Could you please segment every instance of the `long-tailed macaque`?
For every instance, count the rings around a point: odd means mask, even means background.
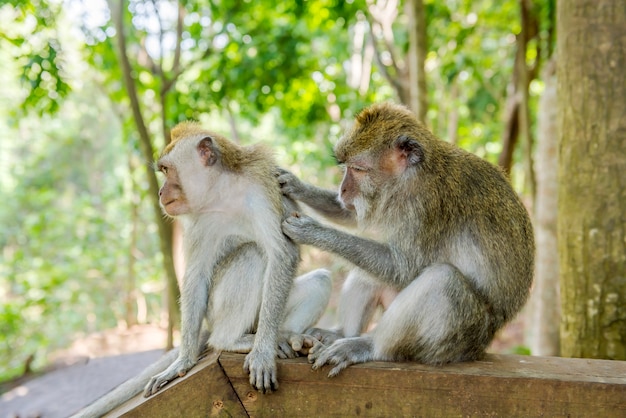
[[[263,393],[277,389],[276,359],[295,356],[292,337],[314,325],[324,312],[331,292],[331,281],[327,270],[318,270],[294,279],[299,259],[299,247],[281,231],[281,222],[288,215],[299,210],[294,201],[282,195],[276,176],[276,166],[270,151],[259,145],[241,147],[214,133],[204,130],[197,123],[181,123],[171,130],[172,141],[164,150],[157,163],[157,169],[165,175],[165,181],[159,193],[161,206],[166,214],[179,220],[183,228],[183,243],[186,266],[181,292],[181,344],[178,351],[173,350],[163,361],[120,387],[116,396],[107,396],[84,412],[84,416],[99,415],[144,390],[145,397],[152,395],[168,382],[184,374],[195,365],[205,344],[217,350],[247,353],[243,367],[249,372],[251,385]],[[205,319],[209,341],[201,330]]]
[[[478,157],[440,140],[419,123],[409,110],[401,106],[386,103],[371,106],[358,114],[354,125],[335,146],[335,154],[339,163],[345,166],[345,174],[338,193],[327,191],[304,183],[284,170],[278,176],[284,194],[309,206],[327,218],[348,225],[352,224],[377,240],[352,235],[326,226],[307,216],[291,216],[283,222],[283,231],[298,243],[312,245],[341,256],[356,266],[345,283],[340,300],[341,328],[335,332],[314,329],[307,332],[318,339],[309,350],[309,359],[315,369],[327,364],[333,365],[329,375],[335,375],[351,364],[377,360],[382,361],[413,360],[433,364],[479,359],[498,330],[518,312],[526,301],[532,281],[534,249],[531,223],[525,208],[501,171]],[[372,331],[363,335],[373,306],[386,297],[391,302]]]

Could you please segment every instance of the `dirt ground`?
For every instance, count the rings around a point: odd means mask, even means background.
[[[161,356],[166,336],[164,331],[159,328],[151,326],[138,326],[127,330],[116,329],[92,335],[75,343],[68,349],[58,354],[53,370],[33,378],[27,376],[14,382],[12,388],[0,395],[0,418],[61,418],[70,416],[142,370]]]

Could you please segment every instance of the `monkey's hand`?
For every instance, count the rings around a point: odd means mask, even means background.
[[[298,214],[294,214],[297,216],[289,216],[283,221],[282,228],[284,233],[295,242],[299,244],[315,244],[315,239],[323,235],[322,231],[326,228],[309,216]]]
[[[182,358],[179,356],[166,370],[152,377],[144,389],[144,397],[149,397],[157,392],[167,383],[175,378],[184,376],[195,364],[197,362]]]
[[[268,393],[277,390],[278,386],[276,360],[275,359],[276,354],[273,350],[266,352],[254,349],[245,357],[244,366],[244,371],[249,373],[249,380],[251,385],[262,393]]]
[[[297,177],[292,173],[284,169],[278,167],[276,171],[276,176],[282,192],[285,195],[295,200],[301,200],[305,193],[306,189],[306,185]]]
[[[373,342],[371,337],[355,337],[353,338],[347,338],[339,339],[329,346],[326,346],[320,342],[309,350],[308,361],[313,364],[312,368],[316,370],[327,364],[334,365],[327,376],[333,377],[339,374],[345,368],[353,364],[366,362],[373,360]]]

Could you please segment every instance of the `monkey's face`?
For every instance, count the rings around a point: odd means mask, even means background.
[[[339,194],[339,198],[342,203],[348,210],[356,210],[356,201],[362,197],[363,193],[362,188],[368,184],[367,176],[371,169],[362,165],[346,164],[345,169],[344,176],[340,186]],[[370,188],[366,187],[364,188],[368,189]]]
[[[218,180],[226,177],[217,165],[218,156],[213,138],[204,132],[199,132],[199,134],[185,138],[179,138],[174,144],[167,147],[165,152],[157,162],[157,168],[165,177],[165,181],[159,192],[160,204],[165,213],[173,217],[184,215],[198,214],[211,209],[221,200],[221,192],[223,188]]]
[[[393,142],[392,146],[382,149],[373,149],[354,156],[347,156],[344,162],[340,161],[346,168],[339,192],[339,199],[347,209],[354,210],[360,223],[370,221],[373,216],[388,205],[394,203],[387,201],[408,179],[412,174],[406,171],[418,165],[422,156],[413,155],[411,150],[407,151],[404,138]]]
[[[173,217],[182,215],[190,212],[190,208],[181,184],[178,172],[175,167],[164,162],[158,162],[158,170],[165,175],[165,181],[159,192],[159,204],[166,214]]]
[[[339,191],[339,199],[346,209],[355,211],[358,219],[362,221],[366,219],[372,204],[376,199],[377,191],[379,186],[378,182],[381,177],[379,169],[368,155],[361,155],[356,157],[350,158],[343,164],[345,167],[344,176]]]

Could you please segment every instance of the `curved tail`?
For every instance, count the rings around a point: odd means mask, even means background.
[[[178,349],[177,348],[168,352],[157,361],[142,371],[139,375],[132,378],[123,383],[93,403],[84,408],[70,418],[96,418],[101,417],[107,413],[143,391],[150,378],[166,369],[178,356]]]

